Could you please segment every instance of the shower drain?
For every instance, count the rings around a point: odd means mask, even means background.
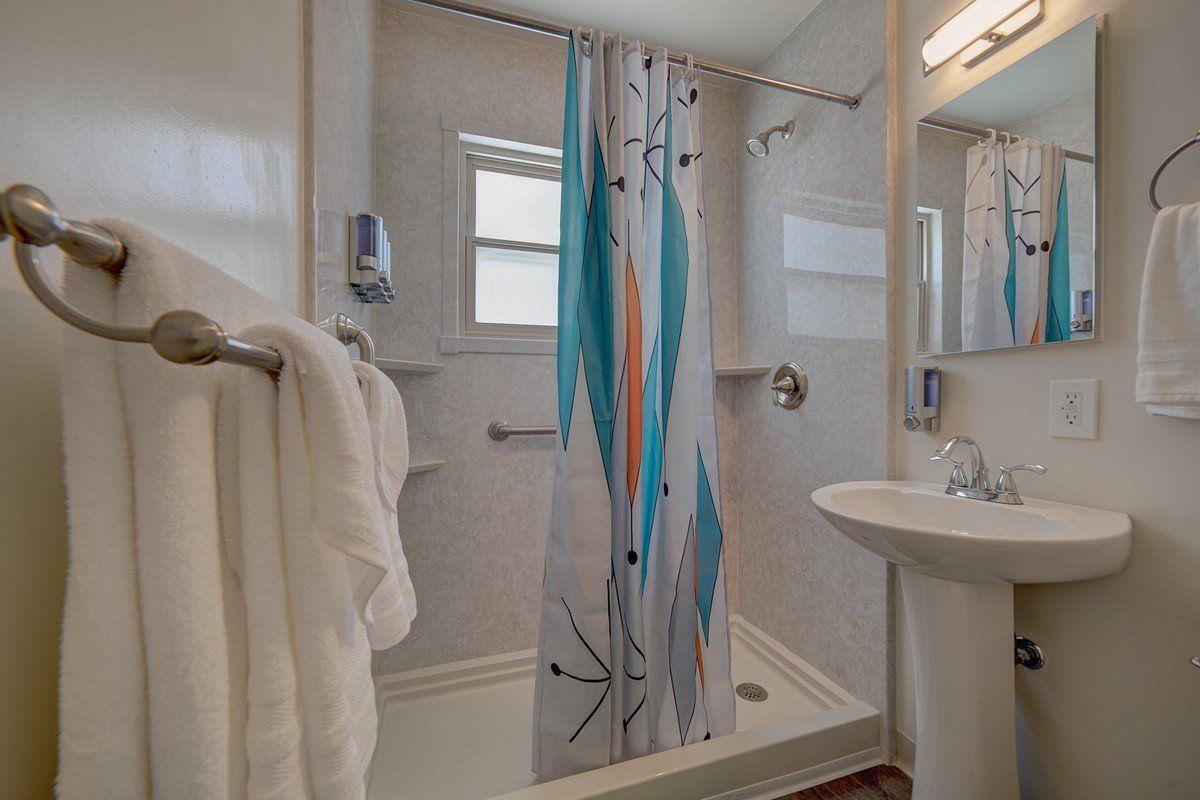
[[[768,692],[766,688],[756,683],[750,682],[744,682],[737,685],[735,689],[737,695],[743,699],[752,702],[764,702],[768,697]]]

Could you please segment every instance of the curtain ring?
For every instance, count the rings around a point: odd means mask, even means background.
[[[989,134],[987,139],[977,141],[980,146],[995,144],[997,137],[997,131],[993,128],[986,128],[985,131]]]
[[[1004,131],[999,134],[1005,138],[1004,146],[1007,147],[1012,144],[1013,138],[1009,132]]]

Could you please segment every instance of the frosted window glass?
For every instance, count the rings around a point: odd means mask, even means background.
[[[475,300],[475,320],[481,323],[552,326],[557,325],[558,254],[484,247],[476,247]]]
[[[480,169],[475,172],[475,235],[480,237],[552,245],[559,244],[560,195],[561,181]]]

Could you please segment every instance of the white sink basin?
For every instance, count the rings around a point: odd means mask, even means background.
[[[1028,498],[1023,505],[1004,505],[945,495],[945,487],[927,483],[878,481],[835,484],[815,491],[811,498],[824,517],[840,531],[864,547],[898,565],[916,677],[917,711],[917,748],[913,800],[1019,800],[1015,742],[1013,583],[1059,582],[1095,578],[1121,570],[1127,562],[1131,544],[1131,522],[1126,514]],[[1048,663],[1053,664],[1053,644],[1048,642]]]
[[[969,582],[1050,583],[1094,578],[1120,571],[1127,562],[1131,543],[1131,522],[1126,514],[1025,497],[1024,505],[1001,505],[946,495],[943,486],[918,482],[867,481],[831,485],[813,492],[812,499],[824,517],[847,536],[885,559],[933,577]]]

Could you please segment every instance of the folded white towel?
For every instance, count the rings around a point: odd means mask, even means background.
[[[1146,404],[1147,413],[1196,419],[1200,419],[1200,204],[1165,207],[1156,218],[1147,255],[1140,306],[1138,372],[1135,390],[1135,401]]]
[[[391,568],[374,594],[367,608],[366,627],[371,646],[374,650],[383,650],[393,646],[407,636],[416,613],[416,600],[400,538],[396,508],[396,502],[407,475],[409,455],[405,413],[401,397],[394,383],[380,370],[364,362],[356,361],[352,364],[358,377],[371,433],[378,489],[381,506],[389,527],[388,541],[392,556]]]
[[[391,528],[380,501],[371,431],[353,370],[342,345],[208,264],[127,224],[104,221],[128,245],[129,257],[119,279],[81,266],[67,269],[67,297],[101,319],[146,325],[167,309],[194,308],[238,332],[279,349],[286,361],[277,388],[266,375],[236,366],[188,367],[170,364],[145,346],[112,343],[70,330],[65,351],[64,416],[70,529],[67,598],[63,620],[58,797],[357,798],[365,794],[365,774],[374,745],[376,720],[365,619],[377,588],[396,567]]]
[[[66,606],[64,612],[60,698],[59,797],[242,797],[245,790],[245,633],[240,589],[228,561],[221,557],[215,454],[216,403],[220,382],[230,367],[193,368],[170,364],[145,346],[110,343],[70,329],[64,351],[64,435],[70,531]],[[288,318],[276,305],[205,262],[126,223],[109,220],[99,222],[125,241],[129,254],[119,279],[85,266],[66,269],[67,298],[104,319],[146,326],[164,311],[190,307],[236,329],[257,321]]]

